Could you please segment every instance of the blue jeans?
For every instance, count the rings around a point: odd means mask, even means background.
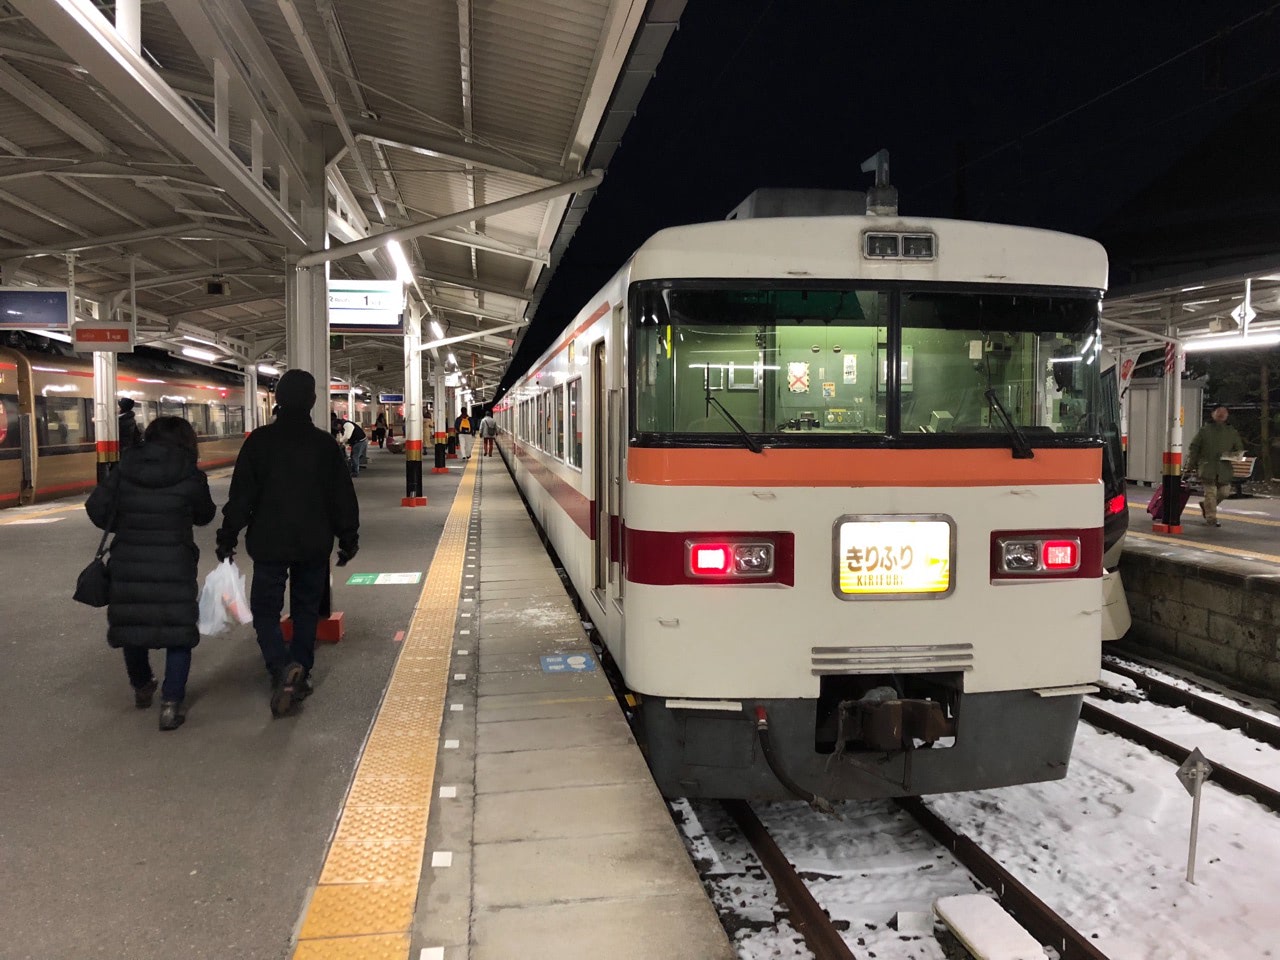
[[[192,660],[192,651],[188,648],[166,648],[165,675],[161,691],[162,699],[168,701],[179,701],[184,699],[186,685]],[[122,648],[127,672],[131,685],[136,688],[144,686],[154,678],[149,661],[150,649],[126,646]]]
[[[355,441],[351,444],[350,468],[352,477],[358,476],[361,462],[366,454],[368,446],[367,438],[363,440]]]
[[[309,674],[314,664],[314,650],[320,603],[327,585],[328,557],[321,560],[288,562],[255,561],[250,592],[250,606],[258,643],[266,665],[276,677],[292,662],[300,664]],[[286,580],[290,586],[290,609],[293,631],[291,644],[286,648],[280,624]]]

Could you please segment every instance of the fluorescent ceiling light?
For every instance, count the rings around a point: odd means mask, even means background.
[[[448,362],[452,364],[456,367],[457,363],[454,353],[450,352],[448,355]]]
[[[257,372],[270,376],[279,376],[281,371],[276,367],[266,364],[257,364]]]
[[[401,283],[409,284],[414,282],[414,272],[406,256],[403,248],[398,241],[392,240],[385,245],[397,270],[397,278]]]
[[[23,331],[25,332],[43,336],[49,339],[67,343],[71,343],[72,339],[69,335],[56,331],[39,329]]]
[[[220,359],[219,355],[211,351],[194,348],[188,348],[184,347],[181,352],[185,356],[195,359],[211,362]]]
[[[1221,336],[1208,336],[1189,339],[1184,341],[1183,346],[1184,352],[1207,352],[1232,349],[1252,349],[1263,348],[1280,344],[1280,334],[1269,334],[1260,336],[1242,337],[1234,334]]]
[[[216,342],[193,336],[187,335],[183,335],[183,339],[193,342],[203,344],[210,346],[217,346]]]
[[[444,339],[444,333],[440,324],[433,319],[430,323],[431,329],[436,339]]]

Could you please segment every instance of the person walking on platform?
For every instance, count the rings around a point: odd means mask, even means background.
[[[135,403],[133,399],[125,397],[118,400],[118,436],[119,450],[122,454],[126,449],[140,445],[143,441],[143,435],[136,422]]]
[[[368,439],[363,429],[352,421],[343,418],[339,418],[335,415],[332,422],[335,435],[343,448],[350,451],[349,465],[351,477],[358,477],[362,460],[367,452],[368,444]]]
[[[1213,409],[1211,422],[1205,424],[1197,433],[1191,443],[1186,463],[1187,472],[1195,472],[1201,478],[1204,488],[1201,510],[1207,524],[1217,527],[1222,526],[1216,515],[1218,502],[1228,497],[1233,473],[1230,463],[1224,462],[1221,458],[1230,454],[1243,454],[1243,442],[1237,430],[1226,423],[1230,412],[1224,405]]]
[[[497,433],[497,425],[491,410],[487,410],[479,425],[479,433],[483,442],[483,456],[488,457],[492,455],[494,447],[494,443]]]
[[[455,419],[455,427],[459,446],[458,455],[463,459],[469,459],[471,453],[473,441],[473,430],[469,412],[465,410]]]
[[[137,709],[150,708],[157,685],[149,661],[150,649],[166,650],[159,729],[174,730],[186,720],[183,705],[194,647],[199,643],[197,570],[199,553],[193,539],[193,526],[210,524],[216,514],[205,474],[197,468],[197,437],[190,423],[181,417],[166,416],[155,419],[145,431],[145,442],[124,451],[117,467],[92,493],[84,506],[95,526],[116,531],[107,563],[110,574],[107,639],[110,646],[122,649]]]
[[[281,410],[275,422],[254,430],[245,441],[237,458],[217,540],[218,560],[234,556],[240,530],[247,527],[245,544],[254,565],[249,601],[258,643],[272,679],[271,713],[278,718],[312,692],[309,676],[314,664],[314,644],[321,603],[328,585],[329,555],[338,538],[338,566],[344,566],[358,551],[359,508],[350,471],[332,437],[313,425],[309,414],[316,401],[316,382],[309,372],[293,369],[282,374],[275,394]],[[290,614],[294,628],[290,647],[285,646],[280,623],[286,581],[290,587]]]

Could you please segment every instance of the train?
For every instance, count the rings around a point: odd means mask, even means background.
[[[1098,679],[1104,615],[1104,553],[1114,566],[1126,525],[1115,375],[1104,379],[1099,317],[1109,263],[1096,241],[1041,229],[887,214],[747,217],[664,229],[647,240],[498,399],[499,450],[579,597],[633,709],[633,725],[659,787],[666,796],[827,801],[982,789],[1065,777],[1083,697]]]
[[[75,354],[56,341],[24,334],[19,343],[0,341],[0,508],[74,495],[91,489],[97,482],[96,437],[93,414],[93,363],[88,357]],[[199,466],[205,470],[234,464],[246,431],[244,379],[238,372],[189,363],[161,351],[145,349],[118,357],[117,397],[134,399],[137,422],[141,429],[158,416],[177,415],[190,420],[199,438]],[[256,424],[269,422],[272,412],[271,379],[267,379],[256,391]],[[358,398],[355,417],[371,427],[378,405]],[[334,393],[330,409],[347,417],[347,395]],[[23,430],[22,410],[31,411],[30,426]]]

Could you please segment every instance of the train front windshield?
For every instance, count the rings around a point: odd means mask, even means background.
[[[894,438],[911,445],[991,445],[1021,433],[1034,446],[1097,440],[1100,436],[1099,313],[1097,291],[959,288],[953,284],[840,288],[832,285],[728,286],[723,282],[641,282],[632,287],[634,422],[638,442],[727,444],[743,441],[742,434],[780,444],[854,445]]]

